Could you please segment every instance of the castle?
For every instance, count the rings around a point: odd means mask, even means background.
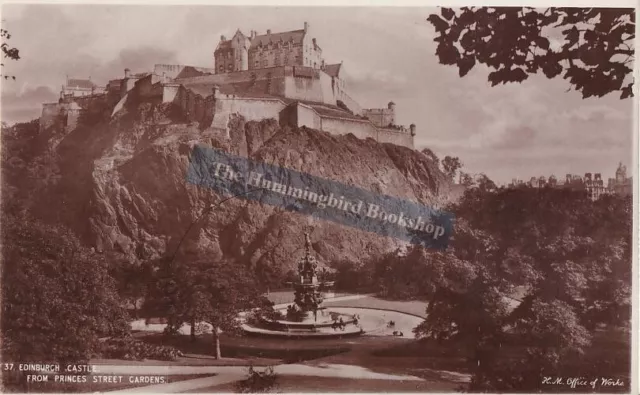
[[[577,190],[586,190],[589,196],[592,200],[596,200],[604,195],[613,194],[627,196],[632,195],[632,178],[626,175],[627,168],[620,163],[615,174],[615,178],[609,178],[606,187],[600,173],[585,173],[584,177],[567,173],[564,182],[560,181],[552,174],[547,180],[544,176],[536,177],[532,177],[528,183],[521,180],[515,179],[507,186],[511,188],[522,186],[528,186],[536,188],[550,187],[559,188],[567,188]]]
[[[361,139],[372,138],[376,141],[414,148],[415,124],[408,127],[396,125],[395,104],[390,102],[382,109],[363,109],[349,94],[342,63],[326,64],[322,56],[322,50],[315,39],[310,36],[309,24],[305,22],[303,29],[278,33],[268,31],[260,36],[253,30],[248,37],[238,30],[230,40],[222,35],[214,53],[214,68],[208,68],[179,65],[155,64],[153,71],[136,74],[125,68],[124,78],[111,80],[102,88],[87,80],[68,79],[62,89],[59,102],[44,104],[41,119],[41,127],[47,127],[59,119],[68,130],[76,127],[78,117],[96,101],[108,103],[116,114],[131,97],[162,103],[174,103],[181,109],[188,122],[198,122],[203,129],[210,129],[228,134],[228,123],[232,115],[239,114],[250,121],[274,118],[284,125],[317,129],[337,135],[352,134]]]

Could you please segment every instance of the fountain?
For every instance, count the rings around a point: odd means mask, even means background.
[[[298,270],[299,280],[293,284],[294,292],[294,303],[283,309],[276,309],[276,317],[269,318],[262,316],[254,317],[251,322],[245,321],[243,328],[245,333],[253,335],[282,336],[289,338],[357,336],[364,333],[362,327],[357,325],[358,321],[353,316],[341,313],[328,311],[323,305],[323,293],[330,290],[335,284],[331,281],[325,281],[324,275],[320,282],[317,275],[318,262],[313,255],[309,233],[305,233],[305,252],[298,264]]]

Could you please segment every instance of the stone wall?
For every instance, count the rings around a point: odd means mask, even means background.
[[[362,109],[362,115],[365,116],[378,127],[386,127],[391,124],[395,124],[395,112],[393,108],[389,108],[385,109]]]
[[[352,134],[361,139],[372,138],[377,141],[383,143],[390,143],[414,149],[414,144],[413,137],[410,132],[406,131],[405,132],[388,129],[378,128],[368,120],[343,117],[338,117],[319,114],[313,107],[297,102],[287,106],[280,114],[280,123],[300,127],[304,126],[338,135]]]
[[[158,75],[156,76],[172,79],[176,78],[188,68],[189,70],[204,73],[209,73],[214,74],[216,69],[210,68],[196,67],[184,65],[157,64],[154,67],[153,74]]]
[[[391,143],[396,145],[403,146],[414,149],[414,136],[412,136],[410,132],[406,131],[397,131],[389,129],[378,129],[378,141],[382,143]]]
[[[329,84],[327,93],[331,93],[330,81],[330,77],[325,74],[315,70],[314,74],[318,77],[308,77],[296,73],[296,76],[292,73],[285,78],[285,89],[284,96],[290,99],[299,100],[322,103],[333,104],[335,105],[335,101],[332,95],[325,95],[323,89],[323,82]],[[325,76],[329,80],[324,82],[322,76]]]
[[[306,67],[298,67],[288,66],[284,67],[275,67],[263,69],[242,71],[230,73],[177,79],[175,82],[182,84],[193,90],[203,89],[207,89],[211,86],[218,85],[224,93],[252,97],[260,95],[271,95],[290,99],[316,102],[336,105],[336,98],[331,83],[331,77],[321,71]],[[352,103],[351,107],[360,108]]]
[[[248,121],[259,121],[264,119],[273,118],[278,120],[280,112],[284,109],[285,103],[279,99],[273,98],[239,98],[222,95],[215,100],[215,111],[224,111],[233,114],[240,114]]]
[[[318,130],[322,130],[322,120],[318,113],[311,107],[298,102],[296,102],[289,105],[283,110],[280,113],[280,121],[281,125],[289,125],[299,127],[304,126]]]
[[[335,95],[336,103],[338,99],[343,102],[354,114],[359,115],[363,115],[363,110],[359,104],[353,99],[343,90],[335,90]]]
[[[40,133],[48,128],[55,126],[62,128],[66,131],[70,131],[76,128],[80,117],[85,110],[76,103],[74,102],[65,102],[61,103],[44,103],[40,119]]]
[[[62,106],[58,103],[45,103],[42,108],[42,112],[40,118],[40,131],[44,130],[54,125],[56,121],[61,115]]]
[[[344,118],[338,118],[322,116],[322,130],[326,131],[332,134],[343,135],[351,133],[358,138],[362,139],[371,138],[377,141],[378,132],[374,125],[365,120],[361,120]]]

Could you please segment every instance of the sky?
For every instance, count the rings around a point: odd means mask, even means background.
[[[620,100],[616,93],[600,98],[584,99],[563,80],[534,76],[522,83],[491,87],[487,81],[488,69],[478,66],[462,79],[455,67],[440,65],[435,54],[434,29],[426,20],[434,8],[386,7],[258,7],[119,5],[32,5],[4,4],[1,9],[4,26],[11,34],[10,44],[20,50],[20,61],[6,61],[3,73],[16,76],[16,80],[3,81],[1,88],[2,120],[11,123],[39,117],[41,102],[55,102],[66,77],[89,78],[103,86],[109,79],[122,78],[125,67],[135,72],[150,71],[156,63],[182,64],[213,68],[213,52],[221,35],[232,36],[238,27],[247,35],[252,29],[263,35],[268,28],[274,32],[301,29],[307,20],[311,34],[322,48],[325,61],[329,64],[343,61],[349,94],[365,108],[382,108],[392,99],[396,104],[396,124],[417,124],[416,149],[430,148],[439,156],[459,156],[464,170],[472,174],[483,173],[502,185],[514,178],[528,180],[533,176],[555,176],[562,180],[565,174],[602,173],[603,178],[613,177],[619,162],[627,166],[631,174],[633,136],[633,100]]]

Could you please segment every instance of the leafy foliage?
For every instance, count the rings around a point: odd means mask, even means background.
[[[445,156],[445,158],[441,161],[442,165],[443,171],[452,182],[455,177],[456,173],[462,166],[462,164],[458,157]]]
[[[0,29],[0,39],[2,39],[2,43],[0,45],[4,59],[19,60],[20,58],[18,49],[10,46],[7,42],[11,37],[11,34],[5,29]],[[14,76],[10,76],[2,74],[0,76],[4,77],[5,80],[11,78],[14,80],[17,78]],[[4,62],[0,64],[1,67],[4,67]]]
[[[267,308],[273,305],[257,291],[257,283],[245,268],[230,261],[212,261],[195,258],[191,260],[183,260],[177,263],[169,259],[162,259],[155,263],[155,273],[147,294],[145,310],[149,314],[166,318],[168,333],[175,333],[185,322],[193,326],[199,322],[204,322],[211,325],[213,337],[216,348],[216,357],[221,359],[219,340],[220,331],[237,332],[239,328],[238,313],[255,308]]]
[[[179,357],[183,356],[181,351],[171,346],[157,345],[150,344],[130,337],[125,338],[109,339],[101,345],[100,355],[104,358],[114,358],[128,360],[139,360],[150,359],[168,361],[174,361]]]
[[[261,372],[254,369],[252,365],[248,369],[248,379],[237,382],[236,385],[237,392],[244,393],[267,393],[275,391],[277,384],[277,377],[272,366],[267,367],[264,371]]]
[[[439,166],[440,162],[440,160],[436,154],[430,149],[428,148],[424,148],[421,152],[430,159],[431,159],[436,166]]]
[[[606,328],[629,329],[631,297],[631,235],[632,203],[630,197],[606,196],[592,202],[584,192],[555,188],[490,189],[477,186],[466,190],[460,203],[450,208],[457,217],[449,248],[444,251],[431,251],[418,246],[412,247],[405,256],[389,256],[377,263],[374,275],[382,292],[388,295],[408,299],[419,298],[428,301],[427,319],[415,329],[417,336],[455,344],[469,350],[468,363],[473,375],[470,391],[537,391],[540,387],[540,377],[554,375],[586,351],[596,330]]]
[[[134,318],[138,318],[139,301],[145,297],[147,285],[152,276],[151,269],[149,265],[138,264],[123,260],[118,261],[114,260],[111,270],[112,274],[115,279],[119,295],[131,306],[134,312]]]
[[[483,64],[494,70],[487,76],[492,85],[526,81],[530,74],[542,73],[549,78],[562,77],[585,98],[595,96],[600,97],[612,92],[618,92],[621,99],[632,97],[635,26],[635,14],[633,8],[548,8],[543,10],[525,7],[464,7],[458,10],[442,7],[441,15],[433,14],[426,18],[436,29],[437,55],[441,64],[457,66],[461,78],[466,75],[478,64]]]
[[[3,254],[2,323],[3,357],[7,360],[83,363],[99,350],[99,337],[120,336],[128,333],[127,317],[116,291],[114,280],[108,273],[108,265],[103,257],[83,247],[72,233],[62,227],[42,224],[28,218],[4,214],[3,218],[2,239]]]

